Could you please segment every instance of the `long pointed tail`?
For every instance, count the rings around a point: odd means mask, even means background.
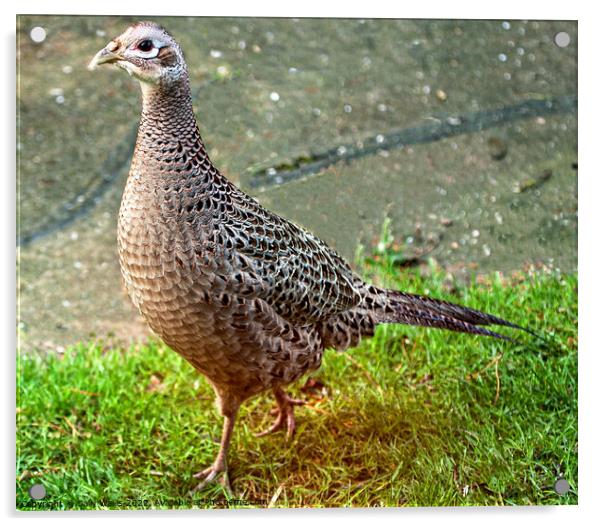
[[[490,336],[514,342],[516,340],[482,327],[484,326],[497,325],[532,332],[527,329],[498,317],[470,308],[434,298],[390,290],[381,291],[388,299],[379,317],[383,323],[400,323],[437,328],[473,334]]]
[[[395,323],[443,329],[472,334],[489,336],[513,342],[516,340],[483,327],[494,325],[523,330],[539,337],[538,335],[525,328],[492,315],[449,302],[428,297],[391,290],[381,289],[371,285],[367,285],[362,303],[354,309],[336,316],[324,324],[321,331],[326,345],[341,350],[357,345],[363,336],[372,336],[377,325],[383,323]]]

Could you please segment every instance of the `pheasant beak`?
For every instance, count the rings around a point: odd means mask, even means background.
[[[89,64],[88,67],[89,70],[94,70],[100,65],[108,63],[114,63],[119,61],[124,60],[122,56],[115,52],[116,50],[113,42],[106,47],[100,50],[93,58]]]

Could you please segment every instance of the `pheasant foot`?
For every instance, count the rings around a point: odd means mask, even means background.
[[[278,408],[277,406],[275,413],[277,416],[273,425],[268,429],[255,435],[257,437],[261,437],[275,432],[285,427],[287,431],[287,438],[290,439],[294,435],[296,424],[294,414],[294,407],[304,405],[306,402],[302,400],[291,398],[280,386],[273,389]]]
[[[232,489],[230,485],[228,474],[227,466],[224,462],[223,465],[218,465],[214,464],[207,468],[193,475],[194,478],[203,479],[201,482],[190,491],[190,496],[206,487],[209,484],[215,481],[220,483],[226,490],[230,494],[232,494]]]
[[[225,415],[219,452],[215,460],[211,466],[193,475],[196,478],[204,479],[188,493],[190,496],[206,487],[210,483],[219,479],[220,483],[231,496],[232,490],[229,481],[227,463],[227,454],[235,421],[235,413],[230,416]]]

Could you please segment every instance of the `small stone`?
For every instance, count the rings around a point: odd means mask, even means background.
[[[443,217],[440,220],[440,224],[443,226],[448,227],[452,225],[453,224],[453,220],[449,218]]]
[[[487,145],[489,152],[490,156],[495,160],[501,160],[505,158],[508,152],[508,149],[506,144],[503,140],[498,137],[490,137],[487,141]]]
[[[447,95],[445,91],[441,89],[437,89],[435,93],[436,96],[439,101],[443,102],[447,100]]]
[[[280,99],[280,97],[278,93],[276,92],[271,92],[270,95],[270,99],[275,102],[279,101]]]
[[[219,58],[223,56],[223,54],[221,51],[212,49],[211,51],[210,49],[210,56],[213,58]]]
[[[160,392],[165,389],[165,385],[162,380],[161,376],[153,374],[151,374],[147,388],[147,392]]]
[[[219,65],[217,69],[217,75],[221,78],[229,77],[230,71],[228,67],[223,65]]]

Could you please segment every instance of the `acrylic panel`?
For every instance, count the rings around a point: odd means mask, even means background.
[[[251,292],[232,284],[228,301],[248,302],[247,321],[265,310],[309,340],[297,361],[312,361],[325,347],[320,369],[308,369],[290,385],[286,370],[269,369],[282,387],[304,404],[294,408],[296,431],[289,439],[285,429],[257,438],[255,434],[273,425],[275,380],[244,400],[238,412],[227,457],[228,484],[220,476],[199,491],[193,474],[212,464],[220,447],[222,420],[210,382],[162,340],[160,322],[151,332],[145,307],[136,308],[127,293],[118,258],[117,220],[140,124],[141,88],[136,74],[101,64],[92,72],[85,66],[112,40],[145,16],[17,16],[18,363],[17,363],[17,509],[188,509],[213,507],[399,507],[577,504],[577,21],[156,17],[183,49],[191,97],[205,151],[217,169],[262,206],[311,232],[349,261],[353,275],[382,289],[397,289],[478,309],[527,329],[483,325],[462,313],[396,299],[395,309],[410,309],[414,324],[383,323],[342,353],[327,334],[329,321],[361,305],[356,322],[369,324],[373,302],[358,304],[356,282],[342,282],[334,255],[323,259],[323,250],[296,247],[298,240],[284,225],[254,224],[243,251],[267,280]],[[203,216],[204,198],[177,198],[173,214],[182,222],[169,223],[153,204],[162,187],[148,187],[141,225],[146,233],[163,220],[162,248],[152,248],[144,233],[136,234],[145,257],[155,251],[159,261],[175,261],[176,232],[185,221],[197,225]],[[226,369],[234,384],[247,374],[268,375],[258,350],[243,363],[206,350],[206,359]],[[512,340],[441,330],[448,318],[496,331]],[[193,347],[221,349],[219,330],[200,333]],[[167,133],[174,141],[174,156],[197,147],[162,130],[159,116],[150,133]],[[187,172],[204,169],[182,161],[181,195],[195,188]],[[227,233],[216,241],[218,254],[232,254],[238,242]],[[234,228],[254,221],[237,211],[237,200],[221,212],[234,218]],[[282,361],[298,355],[286,343],[269,348]],[[142,171],[131,176],[162,177],[152,161],[141,160]],[[213,326],[231,306],[211,306]],[[170,294],[156,279],[144,284],[166,298]],[[227,284],[238,279],[230,259],[224,274]],[[177,320],[183,306],[165,307],[166,316]],[[172,347],[184,340],[185,329],[172,333]],[[160,263],[161,279],[178,270]],[[154,143],[147,148],[158,157],[168,154]],[[205,294],[218,296],[219,280]],[[304,260],[295,268],[292,253]]]

